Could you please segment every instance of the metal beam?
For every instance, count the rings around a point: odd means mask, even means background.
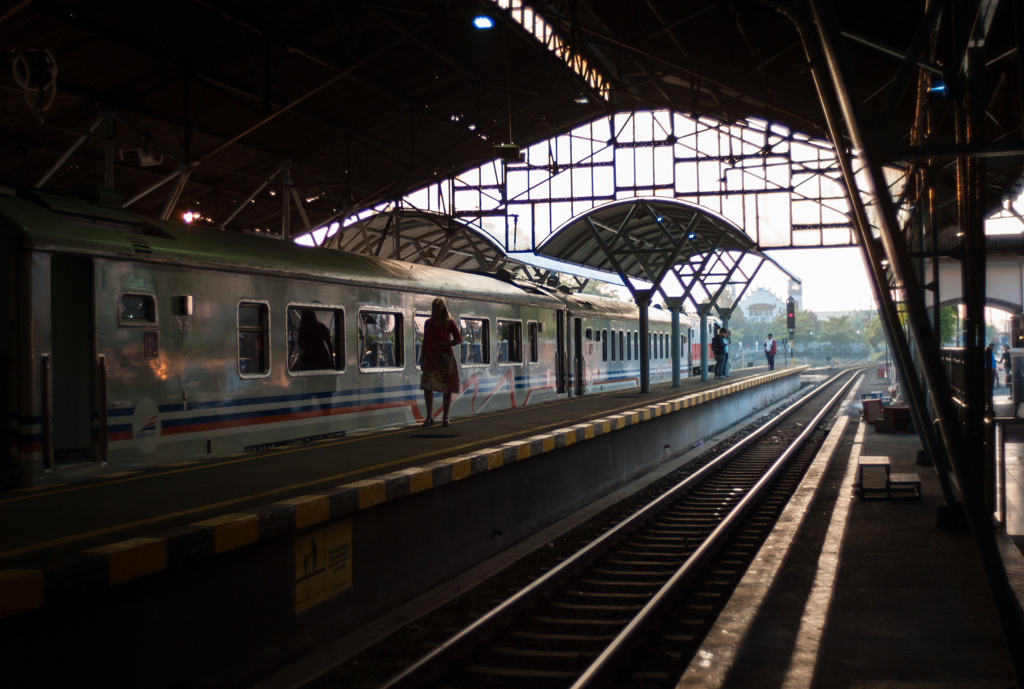
[[[82,134],[54,164],[35,184],[35,188],[41,188],[49,179],[64,163],[85,141],[88,137],[107,117],[108,113],[104,112],[99,115],[91,124],[86,134]]]
[[[178,169],[162,178],[123,203],[121,207],[126,208],[145,197],[179,175],[184,171],[185,167],[180,165]]]
[[[161,214],[161,219],[165,220],[169,220],[187,182],[189,177],[195,168],[195,164],[190,164],[184,168],[174,189],[169,197]]]
[[[258,194],[267,186],[280,171],[281,167],[277,167],[265,181],[260,184],[252,194],[248,197],[223,221],[218,225],[218,229],[222,229],[228,225],[242,210],[246,208],[249,203],[253,201]]]
[[[898,224],[872,138],[862,127],[856,102],[846,85],[841,58],[832,38],[835,32],[831,6],[822,0],[809,0],[819,34],[826,65],[854,146],[863,153],[867,166],[867,190],[878,205],[880,237],[892,270],[908,301],[907,316],[928,385],[939,431],[946,440],[945,445],[959,480],[964,508],[1003,630],[1018,684],[1024,683],[1024,630],[1015,593],[1010,586],[994,536],[991,516],[982,501],[983,490],[973,469],[971,457],[983,449],[976,447],[967,448],[957,423],[951,393],[924,306],[923,293],[912,267],[905,244],[897,232]],[[857,195],[856,184],[850,190],[851,198]],[[882,297],[887,300],[889,296],[884,291]]]
[[[850,31],[842,31],[841,35],[845,37],[881,52],[903,60],[909,59],[910,53],[905,54],[872,39]],[[924,61],[917,60],[912,64],[927,71],[941,75],[943,74],[941,66]]]

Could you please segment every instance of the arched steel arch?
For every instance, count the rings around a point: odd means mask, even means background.
[[[636,197],[669,198],[688,202],[732,221],[761,249],[855,245],[849,211],[832,145],[772,123],[754,119],[730,124],[707,117],[693,118],[679,111],[625,111],[601,118],[524,149],[521,161],[492,161],[404,196],[399,205],[458,217],[495,237],[511,252],[536,250],[556,228],[590,209],[613,201]]]
[[[662,295],[673,314],[672,335],[673,384],[679,386],[679,311],[688,299],[702,318],[701,377],[707,380],[707,318],[712,309],[717,309],[726,325],[733,307],[721,308],[717,302],[728,285],[740,285],[738,301],[765,261],[771,261],[741,229],[722,216],[694,204],[666,198],[634,198],[609,203],[589,210],[559,227],[535,250],[537,254],[565,263],[616,275],[630,291],[640,309],[640,340],[641,390],[649,392],[648,321],[648,308],[655,291]]]

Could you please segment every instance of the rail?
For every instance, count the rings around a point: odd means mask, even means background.
[[[784,423],[839,378],[852,372],[848,370],[835,376],[795,403],[779,415],[742,439],[686,478],[482,616],[382,684],[380,689],[394,689],[417,686],[439,674],[454,660],[467,653],[478,643],[547,594],[581,566],[602,554],[627,534],[642,525],[678,498]],[[823,416],[855,380],[857,371],[850,378],[786,451],[729,514],[729,525],[721,525],[710,534],[711,544],[702,544],[665,586],[641,612],[642,620],[634,619],[581,676],[574,687],[589,686],[630,641],[675,587],[728,529],[813,432]]]
[[[658,614],[666,602],[676,589],[718,543],[723,536],[729,532],[763,490],[816,430],[818,425],[831,408],[841,399],[856,378],[855,373],[824,406],[820,411],[768,470],[729,513],[647,604],[593,662],[570,689],[582,689],[593,685],[614,663],[617,658]],[[804,403],[813,396],[808,395]]]

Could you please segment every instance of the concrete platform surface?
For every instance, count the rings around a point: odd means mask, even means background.
[[[94,479],[0,493],[0,570],[23,568],[44,569],[66,555],[87,549],[281,501],[342,484],[348,484],[562,428],[695,393],[708,393],[764,376],[766,367],[736,371],[728,380],[700,382],[699,378],[684,378],[680,389],[667,384],[654,386],[648,395],[635,391],[607,392],[456,419],[449,428],[407,426],[259,452],[227,456],[134,472],[112,472]],[[785,373],[785,367],[778,367],[776,373]]]
[[[727,607],[678,686],[682,688],[803,689],[1006,689],[1015,686],[1013,671],[979,559],[967,529],[941,529],[936,526],[936,509],[943,501],[933,468],[915,465],[921,443],[915,434],[881,434],[854,415],[836,422],[836,451],[823,465],[820,483],[807,492],[807,509],[795,520],[780,519],[778,528],[793,528],[792,541],[783,545],[779,568],[758,582],[756,572],[745,577],[749,621],[738,625],[741,616]],[[858,456],[889,456],[893,473],[917,473],[923,482],[921,499],[862,500],[852,495]],[[883,382],[868,376],[847,402],[859,401],[859,394],[880,389]],[[763,568],[780,541],[769,540],[756,560]]]

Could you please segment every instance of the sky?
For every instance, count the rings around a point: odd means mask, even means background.
[[[855,247],[796,249],[765,252],[802,280],[803,309],[816,312],[866,310],[874,308],[871,290],[859,249]],[[782,299],[786,299],[788,278],[772,266],[765,266],[755,279],[751,289],[763,285]]]

